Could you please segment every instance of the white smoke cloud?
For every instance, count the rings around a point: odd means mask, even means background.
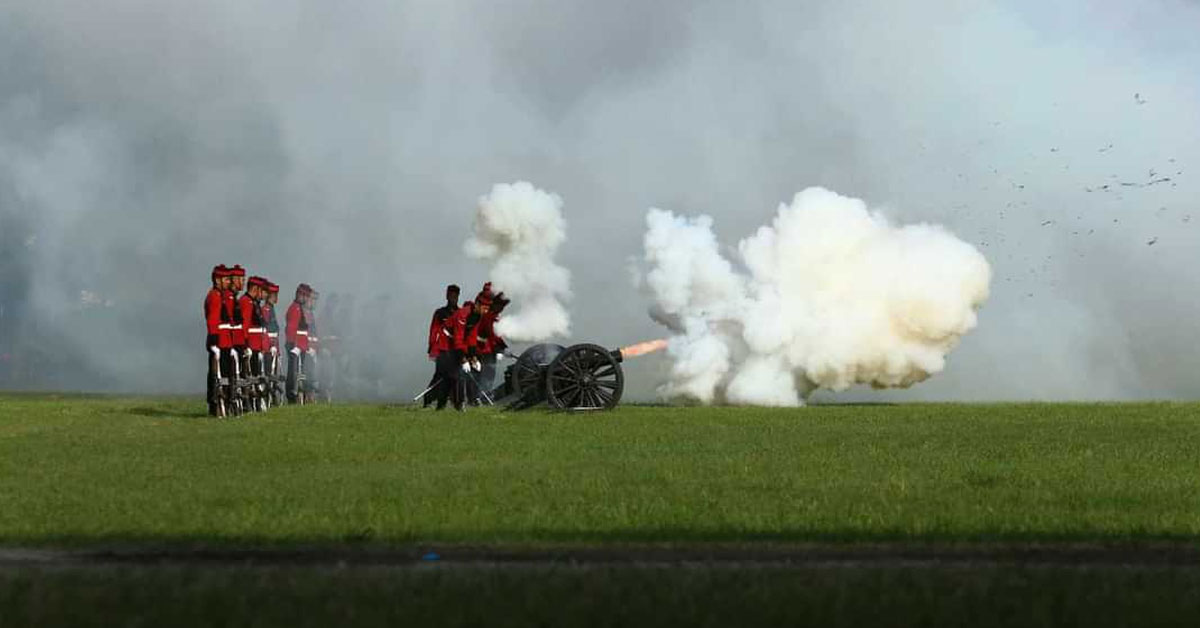
[[[496,184],[489,195],[480,197],[472,234],[463,247],[467,256],[492,263],[489,275],[495,291],[504,293],[512,300],[515,311],[507,309],[497,325],[497,332],[509,339],[519,341],[537,341],[570,334],[570,317],[563,303],[571,297],[569,271],[555,263],[555,255],[566,238],[566,223],[561,212],[563,201],[558,195],[540,189],[527,182],[520,181],[512,184]]]
[[[671,329],[669,381],[659,390],[666,397],[745,404],[795,406],[816,387],[840,391],[856,384],[904,388],[944,370],[946,355],[977,322],[976,312],[988,297],[992,269],[981,253],[940,226],[927,224],[896,226],[861,202],[815,186],[796,195],[791,205],[781,205],[773,222],[739,243],[738,252],[744,274],[722,256],[708,216],[691,219],[653,208],[648,214],[644,248],[650,266],[645,282],[654,298],[653,318]]]

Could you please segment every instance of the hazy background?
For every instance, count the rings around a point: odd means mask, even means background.
[[[824,399],[1059,399],[1196,397],[1200,388],[1200,2],[1192,0],[1009,2],[520,0],[331,2],[110,0],[9,0],[0,6],[0,388],[200,392],[203,373],[201,304],[214,263],[238,263],[283,285],[283,306],[298,280],[341,298],[333,316],[352,351],[348,395],[410,399],[428,379],[424,333],[446,282],[458,282],[471,297],[485,278],[484,268],[460,254],[477,200],[496,183],[524,179],[564,197],[570,239],[559,262],[574,272],[574,338],[616,346],[661,335],[627,273],[628,257],[639,255],[647,206],[713,215],[722,238],[732,247],[802,188],[819,184],[884,208],[896,221],[939,221],[985,252],[996,274],[980,325],[951,357],[945,373],[909,391],[856,391]],[[652,399],[657,357],[630,365],[634,397]]]

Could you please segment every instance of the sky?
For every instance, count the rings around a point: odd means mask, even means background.
[[[344,304],[354,396],[400,399],[417,393],[430,376],[423,335],[446,282],[456,282],[471,296],[486,278],[486,266],[462,255],[478,200],[496,184],[525,180],[561,196],[568,234],[558,262],[572,272],[572,339],[615,347],[663,335],[645,313],[650,301],[630,280],[650,207],[713,218],[719,238],[731,248],[771,219],[779,204],[811,185],[862,199],[897,223],[938,222],[979,249],[993,266],[992,290],[977,327],[950,356],[945,372],[908,390],[818,394],[817,400],[1190,398],[1200,393],[1200,99],[1200,3],[1193,0],[1018,2],[759,1],[511,0],[318,2],[9,0],[0,11],[0,387],[173,392],[199,392],[204,370],[201,305],[212,265],[240,263],[290,289],[302,280]],[[630,398],[653,400],[661,357],[628,363]]]

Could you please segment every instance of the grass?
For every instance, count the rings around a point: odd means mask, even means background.
[[[309,406],[236,420],[210,421],[196,400],[0,394],[0,626],[308,626],[354,624],[491,626],[778,625],[1191,626],[1200,614],[1200,572],[1188,547],[1200,538],[1200,403],[839,406],[790,409],[624,407],[607,414],[504,413],[485,409],[459,414],[380,406]],[[547,556],[582,556],[589,551],[638,558],[672,547],[698,553],[683,562],[534,560],[491,563],[488,556],[544,550]],[[1022,547],[1133,547],[1132,561],[1025,560]],[[705,550],[776,556],[805,547],[848,548],[850,560],[704,560]],[[21,546],[83,549],[85,558],[46,563],[12,558]],[[434,549],[482,560],[371,562],[386,546],[403,558]],[[1006,547],[1004,560],[951,558],[962,548]],[[877,544],[926,556],[918,561],[870,558]],[[97,549],[132,553],[133,560],[95,558]],[[231,548],[269,549],[277,554],[220,553]],[[1176,559],[1137,562],[1149,549]]]
[[[377,406],[308,406],[237,420],[209,421],[194,400],[6,395],[0,406],[0,546],[128,544],[189,545],[454,544],[520,545],[563,544],[1017,541],[1135,542],[1200,540],[1200,404],[1173,403],[1092,405],[1048,404],[849,406],[775,409],[626,407],[607,414],[573,415],[476,410],[463,414]]]

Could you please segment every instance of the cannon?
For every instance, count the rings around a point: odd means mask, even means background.
[[[505,368],[503,384],[493,391],[492,399],[513,398],[508,407],[518,410],[545,403],[555,409],[576,411],[613,409],[620,401],[624,387],[624,377],[621,366],[625,356],[623,350],[609,350],[594,344],[579,344],[566,347],[555,344],[536,344],[523,351],[515,361]]]

